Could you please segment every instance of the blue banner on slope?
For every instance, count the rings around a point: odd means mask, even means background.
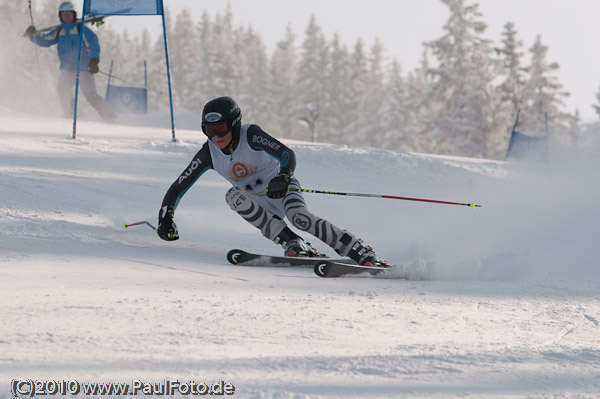
[[[505,159],[543,158],[548,149],[548,119],[547,112],[545,115],[545,122],[546,136],[531,136],[521,133],[516,130],[519,122],[519,118],[521,109],[519,108],[517,111],[515,122],[513,127]]]
[[[132,113],[143,114],[147,113],[147,88],[125,87],[109,85],[108,84],[105,101],[112,107],[114,111],[121,113]]]
[[[513,130],[510,140],[506,155],[506,159],[510,158],[517,159],[521,159],[542,156],[547,150],[547,138],[542,136],[529,136]]]

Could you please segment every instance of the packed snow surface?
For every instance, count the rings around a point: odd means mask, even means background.
[[[155,224],[164,193],[206,139],[199,130],[177,130],[178,142],[172,142],[170,129],[78,122],[78,140],[70,139],[72,124],[70,120],[0,114],[0,398],[10,397],[12,379],[73,380],[80,382],[159,382],[166,380],[231,383],[239,398],[600,398],[600,272],[599,261],[600,191],[598,145],[555,152],[544,162],[505,162],[285,141],[297,153],[297,177],[307,189],[392,195],[482,204],[482,208],[305,193],[311,211],[364,238],[381,256],[397,264],[427,261],[428,280],[392,278],[318,278],[311,269],[230,266],[224,256],[231,247],[278,256],[282,251],[229,209],[224,200],[229,185],[213,171],[207,172],[184,197],[175,213],[181,240],[164,243],[147,225],[123,229],[121,224],[146,220]],[[304,236],[326,254],[336,255],[322,243]]]

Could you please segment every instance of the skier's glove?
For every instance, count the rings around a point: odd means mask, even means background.
[[[267,196],[272,199],[283,198],[286,194],[288,192],[288,188],[290,183],[290,176],[286,174],[280,174],[274,178],[268,183],[267,188]]]
[[[36,30],[35,26],[32,25],[28,27],[23,35],[29,38],[36,34]]]
[[[174,241],[180,238],[179,237],[177,227],[173,220],[174,216],[174,211],[173,207],[169,206],[164,206],[159,212],[159,224],[157,232],[160,238],[166,241]]]
[[[89,60],[88,70],[90,74],[95,74],[99,72],[99,66],[98,68],[99,60],[95,58]]]

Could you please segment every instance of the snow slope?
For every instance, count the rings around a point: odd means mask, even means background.
[[[145,220],[155,223],[162,196],[205,139],[198,131],[178,130],[179,143],[170,142],[170,130],[78,122],[79,140],[70,140],[71,121],[0,114],[0,357],[0,398],[10,397],[10,381],[15,378],[76,380],[80,382],[158,382],[169,379],[212,383],[221,379],[234,385],[236,398],[594,398],[600,397],[600,279],[598,229],[600,223],[597,145],[555,153],[547,163],[510,163],[295,142],[287,142],[298,154],[297,176],[306,188],[397,195],[483,204],[482,209],[401,201],[305,194],[313,212],[364,238],[384,257],[399,264],[421,258],[430,262],[430,281],[368,278],[320,279],[309,269],[272,269],[231,266],[224,256],[233,247],[275,254],[282,252],[230,210],[223,200],[228,184],[210,171],[183,198],[176,213],[181,240],[165,243],[145,226],[122,230],[121,223]],[[333,252],[317,241],[318,248],[333,256]]]

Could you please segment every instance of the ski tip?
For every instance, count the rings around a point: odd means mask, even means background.
[[[326,262],[320,262],[316,264],[315,264],[314,268],[313,268],[316,275],[320,277],[327,277],[327,271],[326,271],[328,263]]]
[[[231,264],[236,265],[239,263],[239,256],[242,255],[243,251],[235,249],[234,250],[230,250],[227,254],[227,259]]]

